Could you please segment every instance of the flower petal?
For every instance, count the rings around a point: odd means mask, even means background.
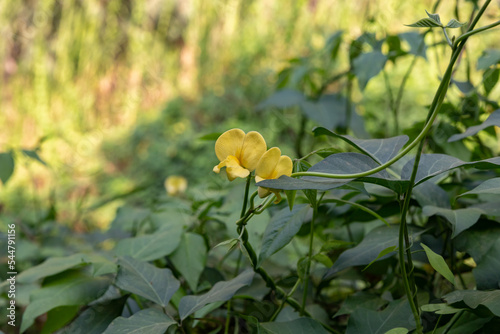
[[[255,131],[250,131],[252,132],[247,133],[244,139],[239,158],[241,165],[251,171],[255,170],[261,156],[266,152],[267,146],[265,141],[261,134]]]
[[[232,129],[223,133],[217,140],[215,144],[215,152],[217,157],[219,161],[223,161],[229,156],[239,157],[245,137],[245,133],[240,129]]]
[[[226,173],[229,180],[229,181],[233,181],[234,179],[238,177],[243,178],[247,177],[250,173],[250,171],[244,168],[240,165],[239,161],[236,157],[232,156],[230,156],[223,162],[225,162],[226,168]]]
[[[278,163],[280,159],[281,153],[280,149],[276,147],[273,147],[263,154],[258,163],[256,170],[256,175],[264,179],[272,178],[273,174]]]
[[[283,175],[290,176],[291,176],[293,169],[293,163],[290,157],[284,155],[280,157],[274,172],[273,177],[274,178],[278,178]]]

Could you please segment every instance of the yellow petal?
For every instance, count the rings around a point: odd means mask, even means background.
[[[243,178],[247,177],[250,173],[250,171],[244,168],[240,165],[239,161],[236,157],[232,156],[227,157],[224,162],[226,167],[226,173],[229,180],[229,181],[233,181],[234,179],[238,177]],[[220,166],[222,163],[218,165]]]
[[[245,133],[240,129],[232,129],[223,133],[217,140],[215,144],[215,152],[217,157],[219,161],[223,161],[229,156],[239,157],[245,137]]]
[[[273,174],[278,163],[280,159],[281,152],[279,148],[273,147],[263,154],[258,163],[256,170],[256,175],[264,179],[272,178]]]
[[[271,193],[272,192],[268,189],[270,188],[258,187],[258,194],[260,198],[263,198],[269,196]]]
[[[255,131],[250,131],[252,132],[247,133],[244,139],[239,158],[241,165],[251,171],[255,170],[259,161],[261,157],[265,152],[267,148],[266,143],[264,139],[261,134]]]
[[[279,161],[275,169],[273,176],[273,178],[278,178],[283,175],[290,176],[292,173],[293,167],[293,163],[290,157],[284,155],[279,158]]]

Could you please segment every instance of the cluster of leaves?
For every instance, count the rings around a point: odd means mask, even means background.
[[[500,110],[491,95],[498,81],[499,50],[484,52],[476,65],[484,80],[480,83],[452,81],[462,94],[458,101],[448,100],[443,106],[440,122],[433,125],[428,137],[429,153],[420,157],[417,174],[411,185],[414,158],[405,158],[377,173],[354,179],[330,179],[312,176],[264,181],[258,185],[286,190],[288,202],[254,214],[241,234],[236,233],[244,191],[240,184],[223,191],[212,191],[206,187],[193,188],[185,198],[171,198],[159,195],[146,205],[128,205],[120,208],[108,231],[75,236],[67,229],[49,220],[26,235],[44,245],[54,245],[53,252],[44,252],[26,241],[19,248],[18,260],[40,264],[23,269],[17,277],[17,304],[23,308],[20,331],[48,333],[173,333],[178,331],[198,333],[237,332],[288,333],[407,333],[417,328],[401,277],[401,263],[395,256],[400,249],[399,227],[405,191],[413,188],[408,214],[408,232],[413,263],[410,267],[424,331],[439,333],[489,333],[498,327],[500,320],[500,232],[499,219],[500,159],[491,143],[498,137],[491,127],[500,125]],[[303,116],[296,132],[296,149],[299,157],[307,143],[327,146],[314,150],[295,161],[295,171],[337,174],[349,174],[371,170],[393,159],[424,124],[417,124],[403,135],[380,139],[358,139],[368,136],[352,96],[356,81],[360,91],[391,62],[401,57],[426,57],[425,34],[409,33],[388,36],[380,41],[367,32],[349,44],[349,68],[332,75],[342,42],[342,32],[332,34],[320,56],[291,60],[290,66],[280,73],[277,92],[257,107],[262,114],[269,109],[299,108]],[[11,153],[1,153],[0,158],[0,178],[5,184],[14,167]],[[320,124],[309,138],[305,127],[310,123]],[[398,106],[395,101],[392,112],[397,125]],[[63,254],[55,245],[65,245]],[[404,50],[403,41],[410,45],[410,50]]]

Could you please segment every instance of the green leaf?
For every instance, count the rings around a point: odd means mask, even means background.
[[[309,318],[300,318],[292,321],[282,322],[265,322],[259,324],[259,333],[270,334],[300,334],[307,333],[324,334],[328,333],[322,326],[319,322]]]
[[[375,52],[364,53],[359,56],[353,60],[353,70],[356,77],[357,77],[360,90],[364,90],[366,86],[370,79],[374,77],[383,70],[384,67],[387,60],[387,56],[382,53],[378,51],[373,51]]]
[[[439,23],[438,24],[435,20],[428,18],[424,18],[412,24],[407,25],[405,25],[409,27],[424,28],[429,28],[440,27],[443,25]]]
[[[381,251],[378,256],[367,265],[362,271],[364,271],[369,268],[372,264],[381,258],[393,252],[397,249],[397,246],[391,246]]]
[[[361,152],[369,156],[377,162],[381,164],[385,163],[397,155],[400,150],[407,142],[409,138],[405,135],[395,137],[379,139],[371,139],[367,140],[354,138],[350,136],[337,134],[323,127],[317,127],[313,129],[314,136],[326,135],[341,139],[357,149]]]
[[[164,334],[170,326],[178,324],[176,322],[160,310],[152,308],[148,308],[140,311],[128,318],[119,317],[112,321],[108,327],[102,334],[116,334],[133,333],[142,334],[140,333],[149,334]]]
[[[305,96],[300,92],[295,90],[289,89],[285,89],[277,91],[268,98],[262,102],[257,105],[256,109],[260,110],[272,107],[277,108],[288,108],[299,104],[306,100]]]
[[[172,221],[167,225],[162,226],[162,228],[150,235],[143,235],[131,238],[122,239],[115,245],[114,252],[120,256],[127,256],[144,261],[150,261],[158,259],[170,254],[178,247],[181,241],[181,237],[183,230],[182,225],[177,221]]]
[[[5,185],[10,178],[13,173],[15,164],[13,157],[13,153],[12,152],[8,152],[6,153],[0,153],[0,179],[4,185]]]
[[[500,126],[500,109],[498,109],[491,113],[490,115],[482,124],[474,126],[467,128],[465,132],[460,134],[456,134],[452,136],[448,139],[448,142],[452,142],[463,139],[470,136],[477,134],[480,131],[492,126]]]
[[[383,250],[393,246],[397,246],[399,238],[399,226],[393,225],[389,227],[385,226],[381,226],[370,231],[359,244],[355,247],[347,250],[342,253],[332,267],[325,275],[325,279],[328,278],[344,269],[352,266],[365,265],[369,263],[376,258],[376,254],[380,254]],[[413,241],[424,231],[409,227],[409,231]],[[383,256],[379,260],[387,258],[395,254],[393,252]]]
[[[329,268],[334,265],[332,261],[327,255],[320,253],[313,255],[313,260],[324,265],[325,267]]]
[[[483,86],[485,91],[485,95],[488,96],[496,85],[497,84],[500,77],[500,69],[497,68],[491,71],[485,71],[483,74]]]
[[[379,309],[389,302],[377,295],[369,293],[365,291],[359,291],[354,294],[347,297],[339,311],[333,316],[336,317],[341,315],[345,315],[353,313],[358,308],[375,310]]]
[[[242,287],[250,285],[254,277],[254,273],[252,269],[247,269],[232,280],[218,282],[205,294],[198,296],[186,296],[181,299],[179,305],[179,315],[182,321],[188,316],[210,303],[229,300]]]
[[[449,209],[441,208],[433,206],[424,206],[423,209],[423,215],[428,216],[438,215],[443,217],[449,221],[452,227],[452,238],[454,238],[462,232],[467,229],[474,225],[479,219],[481,215],[482,211],[478,209],[474,208],[469,208],[453,210]]]
[[[265,260],[288,244],[298,232],[304,222],[310,219],[312,210],[310,206],[306,204],[299,204],[301,205],[296,205],[291,212],[288,207],[281,210],[273,216],[265,231],[263,236],[261,249],[258,260],[257,266],[259,267]]]
[[[364,334],[368,333],[375,334],[382,334],[396,327],[403,327],[413,331],[416,327],[408,301],[405,299],[401,299],[389,303],[389,304],[384,310],[379,312],[369,309],[361,308],[357,308],[350,316],[346,332],[346,334]]]
[[[122,206],[117,209],[116,217],[111,223],[110,229],[117,229],[125,231],[131,231],[137,228],[140,223],[150,214],[150,210],[144,208],[127,206]]]
[[[327,40],[325,44],[325,51],[330,55],[330,59],[334,61],[337,57],[338,51],[339,51],[342,40],[343,31],[339,30],[332,34]]]
[[[440,303],[436,304],[429,304],[421,306],[422,311],[427,312],[433,312],[437,314],[454,314],[459,312],[463,309],[461,308],[456,308],[449,305],[445,303]]]
[[[500,256],[500,229],[490,223],[486,228],[483,224],[477,224],[474,228],[465,231],[455,238],[455,245],[457,250],[469,253],[478,265],[472,270],[478,289],[482,290],[487,289],[495,289],[499,287],[500,281]]]
[[[23,154],[32,159],[37,161],[46,166],[47,166],[46,162],[45,161],[41,159],[36,150],[22,150]]]
[[[219,138],[222,133],[223,132],[213,132],[215,133],[210,133],[199,137],[198,139],[200,140],[207,141],[215,141]]]
[[[411,31],[412,32],[408,32],[399,34],[399,37],[407,42],[410,46],[410,48],[409,53],[414,55],[419,56],[425,59],[427,59],[426,54],[427,49],[427,45],[425,44],[424,35],[417,32]]]
[[[461,194],[458,197],[469,195],[488,194],[500,194],[500,176],[499,178],[495,178],[489,179],[480,184],[480,185],[469,191]]]
[[[104,332],[108,326],[113,320],[121,315],[126,302],[130,295],[126,295],[116,299],[103,301],[102,303],[94,304],[81,313],[68,327],[63,330],[61,334],[75,334],[85,328],[85,334],[100,334]]]
[[[401,327],[396,327],[398,328],[394,328],[384,333],[385,334],[407,334],[409,332],[408,329]]]
[[[463,23],[460,22],[455,19],[451,19],[447,24],[445,27],[448,28],[459,28],[464,26],[467,25],[467,22]]]
[[[500,50],[498,49],[491,49],[489,50],[483,51],[483,53],[479,59],[478,60],[477,65],[477,69],[479,70],[483,70],[487,69],[491,66],[495,65],[500,62]]]
[[[465,162],[452,156],[441,154],[422,154],[419,164],[415,182],[415,186],[431,178],[432,177],[459,167],[472,167],[480,169],[497,169],[500,164],[500,157],[496,157],[488,159],[471,162]],[[404,180],[409,180],[413,169],[414,161],[414,157],[404,165],[401,174],[401,178]]]
[[[110,283],[109,277],[90,277],[79,271],[68,271],[56,277],[40,289],[32,292],[29,304],[24,312],[20,331],[23,332],[31,326],[37,317],[57,307],[63,306],[84,305],[96,299],[105,293]]]
[[[434,252],[428,247],[424,244],[420,243],[426,254],[430,264],[435,270],[454,285],[455,284],[454,280],[454,276],[442,256]]]
[[[198,234],[192,233],[184,233],[179,246],[175,252],[170,257],[170,259],[176,268],[186,280],[193,291],[197,291],[197,289],[199,278],[205,267],[207,256],[207,250],[204,238]]]
[[[426,13],[430,19],[441,25],[442,24],[440,18],[439,14],[431,14],[426,10],[425,9]]]
[[[296,195],[297,191],[295,190],[285,190],[285,192],[287,199],[288,204],[290,211],[293,210],[293,209],[295,202]]]
[[[347,101],[345,97],[339,94],[330,94],[326,95],[322,95],[317,101],[307,100],[300,103],[301,109],[307,118],[330,129],[333,129],[339,127],[345,127],[346,123],[346,105]],[[356,113],[353,104],[351,110],[351,116]]]
[[[454,304],[460,302],[462,302],[472,309],[476,309],[480,304],[490,310],[495,316],[500,317],[500,290],[485,291],[469,290],[457,290],[446,295],[442,298],[449,304]]]
[[[169,268],[161,269],[148,263],[142,262],[129,257],[120,257],[118,261],[119,268],[115,283],[119,288],[141,296],[158,304],[163,307],[167,306],[173,294],[179,289],[180,283],[173,275]]]
[[[80,305],[73,305],[71,306],[63,306],[55,308],[51,310],[47,313],[47,319],[40,334],[50,334],[56,332],[71,321],[75,316],[80,308]]]
[[[78,253],[73,255],[64,257],[53,257],[48,259],[42,263],[34,267],[29,268],[20,273],[17,277],[17,282],[22,283],[30,283],[34,282],[39,279],[57,274],[69,269],[90,264],[90,260],[88,255],[82,253]]]

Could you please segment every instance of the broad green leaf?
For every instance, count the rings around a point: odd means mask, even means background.
[[[20,273],[17,277],[17,282],[22,283],[31,283],[41,278],[54,275],[62,272],[69,269],[90,264],[90,261],[88,255],[82,253],[78,253],[73,255],[64,257],[53,257],[48,259],[42,263],[34,267],[29,268]]]
[[[469,253],[478,265],[472,270],[478,289],[482,290],[487,289],[498,289],[500,282],[500,257],[500,228],[490,224],[487,228],[483,226],[487,224],[477,224],[471,229],[465,231],[455,238],[455,245],[457,250]]]
[[[265,322],[259,324],[259,333],[270,334],[300,334],[307,333],[324,334],[328,333],[322,326],[319,322],[309,318],[300,318],[292,321],[282,322]]]
[[[450,223],[452,227],[452,238],[454,238],[462,232],[467,229],[474,225],[479,219],[481,215],[482,211],[478,209],[474,208],[467,208],[454,210],[436,207],[434,206],[425,206],[422,213],[426,216],[438,215],[443,217],[447,219]]]
[[[382,71],[384,67],[388,57],[381,52],[375,51],[374,52],[364,53],[359,56],[353,60],[353,69],[354,73],[357,77],[360,90],[364,90],[369,80],[374,77]]]
[[[329,190],[335,188],[340,187],[348,183],[351,179],[349,181],[337,179],[318,178],[314,179],[307,178],[302,178],[298,179],[286,176],[281,176],[280,178],[261,181],[256,185],[275,189],[288,190],[296,190],[313,189],[323,191]]]
[[[254,271],[251,269],[247,269],[232,280],[226,281],[221,281],[217,283],[206,293],[202,295],[196,296],[191,295],[183,297],[180,301],[178,311],[179,309],[179,315],[182,321],[188,316],[210,303],[225,301],[229,300],[240,288],[251,284],[254,276]]]
[[[409,44],[410,48],[409,53],[415,55],[419,56],[425,59],[427,59],[426,54],[427,49],[427,45],[425,44],[424,35],[417,32],[411,31],[412,32],[408,32],[399,34],[399,37],[404,40]]]
[[[205,267],[207,256],[207,250],[204,238],[198,234],[192,233],[184,233],[182,236],[181,242],[178,248],[170,257],[170,259],[176,268],[186,280],[193,291],[197,291],[197,289],[199,278]]]
[[[465,132],[460,134],[456,134],[452,136],[448,139],[448,142],[452,142],[463,139],[470,136],[477,134],[480,131],[492,126],[500,126],[500,109],[498,109],[491,113],[490,115],[482,124],[474,126],[467,128]]]
[[[14,170],[15,163],[14,161],[12,152],[8,152],[6,153],[0,153],[0,181],[5,185],[10,178]]]
[[[445,27],[448,28],[459,28],[464,26],[467,25],[467,22],[463,23],[460,22],[455,19],[451,19],[446,25]]]
[[[482,333],[486,334],[491,333],[494,331],[481,331],[479,330],[484,329],[485,325],[494,317],[481,317],[471,312],[464,312],[452,326],[448,323],[437,329],[434,334],[449,334]]]
[[[352,266],[365,265],[369,263],[376,258],[377,254],[390,247],[398,245],[399,235],[399,226],[391,225],[390,227],[382,226],[374,229],[367,234],[361,242],[355,247],[347,250],[342,253],[329,271],[325,274],[325,278],[328,278],[344,269]],[[417,238],[423,231],[410,227],[409,230],[412,240],[416,240]],[[379,260],[387,258],[395,254],[393,252],[383,256]]]
[[[367,269],[375,262],[385,256],[397,250],[397,246],[393,245],[395,246],[391,246],[381,251],[376,258],[369,263],[362,271],[366,270]]]
[[[427,16],[428,14],[428,17],[437,23],[441,25],[442,24],[440,18],[439,14],[432,14],[430,13],[426,10],[425,9]]]
[[[113,320],[121,315],[126,302],[130,295],[126,295],[119,298],[105,301],[101,303],[95,304],[86,309],[67,327],[59,334],[76,334],[84,328],[85,330],[85,334],[100,334],[104,332],[108,326]]]
[[[500,78],[500,69],[498,68],[495,69],[491,71],[485,71],[483,74],[483,86],[485,91],[485,95],[488,96],[494,88],[498,82]]]
[[[272,107],[279,108],[288,108],[299,104],[306,100],[305,96],[300,92],[295,90],[289,89],[284,89],[276,92],[269,97],[265,100],[257,105],[256,109],[260,110]]]
[[[183,229],[181,223],[177,221],[173,221],[164,226],[152,234],[148,235],[143,235],[131,238],[122,239],[115,245],[114,252],[119,256],[127,256],[144,261],[150,261],[158,259],[170,254],[179,246]]]
[[[126,334],[124,333],[133,334],[164,334],[170,326],[178,324],[172,319],[160,310],[152,308],[147,309],[144,309],[134,314],[130,318],[119,317],[112,321],[103,334]]]
[[[477,69],[479,70],[483,70],[487,69],[491,66],[496,64],[500,62],[500,49],[491,49],[483,52],[477,63]]]
[[[417,185],[436,175],[461,167],[472,167],[480,169],[497,169],[500,165],[500,157],[496,157],[488,159],[471,162],[465,162],[452,156],[441,154],[422,154],[419,164],[415,182],[416,186]],[[404,180],[409,180],[412,172],[414,162],[414,158],[405,164],[402,170],[401,177]]]
[[[346,142],[363,153],[373,158],[377,162],[381,164],[385,163],[394,157],[408,141],[408,136],[404,135],[395,137],[379,139],[371,139],[367,140],[354,138],[350,136],[337,134],[323,127],[317,127],[313,129],[314,136],[326,135],[338,138]]]
[[[332,34],[327,40],[325,44],[325,51],[330,55],[330,59],[334,61],[337,57],[338,51],[339,51],[342,40],[343,31],[339,30]]]
[[[129,257],[119,257],[118,262],[119,268],[115,283],[119,288],[141,296],[154,302],[166,308],[173,294],[179,289],[180,283],[173,275],[169,268],[162,269],[158,268],[148,263],[139,261]]]
[[[459,195],[458,197],[469,195],[488,194],[500,194],[500,178],[493,178],[485,181],[478,186],[473,189],[469,191]]]
[[[454,280],[454,276],[453,274],[446,263],[443,257],[433,251],[429,247],[422,243],[420,243],[426,254],[430,264],[433,268],[445,278],[453,284],[455,284]]]
[[[461,308],[456,308],[449,305],[445,303],[440,303],[436,304],[429,304],[421,306],[421,310],[427,312],[433,312],[437,314],[454,314],[459,312],[463,309]]]
[[[398,328],[394,328],[384,333],[385,334],[407,334],[409,332],[408,329],[401,327],[396,327]]]
[[[60,274],[40,289],[32,292],[30,300],[31,300],[24,313],[21,325],[21,332],[23,332],[32,325],[37,317],[57,307],[63,306],[84,305],[96,299],[105,293],[110,283],[109,277],[91,277],[79,271],[71,271]]]
[[[330,94],[326,95],[323,95],[316,101],[309,100],[303,101],[300,105],[303,112],[308,118],[314,121],[318,124],[320,124],[327,128],[332,129],[339,127],[345,127],[346,123],[346,98],[339,94]],[[353,104],[351,110],[351,114],[352,116],[355,112]]]
[[[405,25],[409,27],[424,28],[430,28],[439,27],[443,26],[441,24],[436,22],[436,21],[429,18],[424,18],[412,24],[407,25]]]
[[[301,205],[296,205],[291,212],[288,207],[283,209],[273,216],[264,233],[261,249],[258,260],[257,266],[259,267],[265,260],[288,244],[298,232],[305,221],[310,218],[312,210],[310,206],[306,204],[299,204]]]
[[[363,291],[359,291],[354,294],[347,297],[339,311],[333,316],[335,317],[352,313],[358,308],[375,310],[380,308],[389,302],[385,300],[380,297],[380,296]]]
[[[53,309],[47,312],[47,319],[40,334],[51,334],[56,332],[71,321],[79,311],[80,307],[79,305],[74,305],[70,306],[61,306]]]
[[[383,334],[394,328],[403,327],[413,331],[416,327],[408,301],[405,298],[400,300],[393,301],[382,311],[378,312],[374,310],[362,308],[358,308],[350,315],[347,327],[346,334],[364,334],[368,333],[375,334]]]
[[[140,223],[150,214],[150,211],[147,209],[136,207],[127,206],[123,206],[119,208],[118,207],[115,219],[111,223],[111,229],[117,229],[125,231],[131,231],[137,228]]]
[[[426,181],[413,188],[412,194],[415,198],[421,207],[430,206],[435,206],[441,208],[447,209],[451,209],[450,198],[447,192],[438,185],[434,184],[432,179],[427,181]]]
[[[500,290],[496,290],[488,291],[466,290],[457,290],[450,293],[446,295],[442,298],[449,304],[454,304],[460,302],[464,302],[469,308],[476,309],[480,305],[481,305],[489,309],[495,316],[500,317]]]

